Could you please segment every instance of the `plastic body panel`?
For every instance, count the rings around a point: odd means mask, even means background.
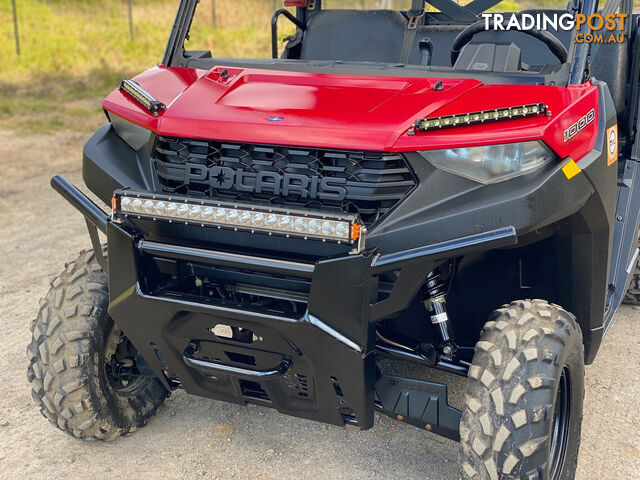
[[[594,134],[593,124],[587,125],[582,142],[564,143],[563,131],[582,116],[585,105],[595,106],[597,99],[597,87],[589,83],[566,87],[538,85],[487,85],[473,79],[457,78],[424,78],[318,74],[225,67],[221,65],[208,71],[156,67],[134,78],[159,100],[168,105],[168,109],[155,118],[118,89],[110,93],[102,104],[105,109],[163,136],[188,138],[217,139],[228,141],[358,150],[401,152],[542,139],[562,158],[569,155],[577,161],[594,147],[587,134]],[[465,113],[538,103],[547,104],[553,115],[503,120],[499,122],[445,129],[413,136],[406,135],[416,118]],[[273,117],[281,117],[281,122],[268,121]],[[433,89],[441,80],[443,89]]]

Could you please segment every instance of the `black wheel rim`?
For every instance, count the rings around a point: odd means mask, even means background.
[[[552,427],[552,432],[550,448],[550,480],[559,480],[561,475],[566,455],[568,442],[570,418],[570,381],[568,368],[564,366],[561,376],[556,396]]]

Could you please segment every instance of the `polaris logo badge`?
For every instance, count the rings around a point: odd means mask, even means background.
[[[297,196],[303,199],[314,199],[339,201],[346,198],[346,178],[311,176],[288,173],[281,174],[273,171],[250,172],[223,166],[213,166],[208,168],[202,164],[186,163],[181,165],[171,165],[171,172],[166,178],[184,181],[187,185],[194,183],[207,183],[212,187],[218,190],[232,190],[238,192],[274,194],[280,196]]]
[[[564,131],[564,142],[566,143],[574,137],[588,125],[595,120],[595,109],[591,109],[588,113],[579,119],[579,120]]]

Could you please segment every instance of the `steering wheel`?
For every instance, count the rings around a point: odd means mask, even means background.
[[[565,46],[552,34],[547,31],[541,31],[533,30],[518,30],[518,32],[532,36],[544,43],[555,57],[562,63],[566,63],[568,56],[568,52]],[[451,65],[454,66],[462,48],[469,43],[474,36],[479,33],[485,31],[485,20],[481,20],[468,26],[460,32],[453,42],[451,49]]]

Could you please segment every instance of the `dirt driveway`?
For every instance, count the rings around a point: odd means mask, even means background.
[[[242,407],[188,396],[180,392],[173,395],[146,427],[129,436],[110,443],[83,442],[70,438],[50,425],[35,408],[26,379],[25,349],[29,339],[28,324],[36,315],[39,298],[45,293],[50,278],[89,243],[81,216],[49,189],[48,181],[53,173],[62,173],[80,185],[80,157],[84,135],[68,134],[16,137],[11,131],[0,131],[3,147],[0,163],[0,370],[0,479],[173,478],[248,479],[442,479],[457,478],[457,445],[380,416],[374,429],[362,432],[350,427],[338,428],[287,417],[259,406]],[[629,479],[640,477],[640,311],[625,306],[620,312],[594,365],[587,368],[585,413],[578,479]]]

